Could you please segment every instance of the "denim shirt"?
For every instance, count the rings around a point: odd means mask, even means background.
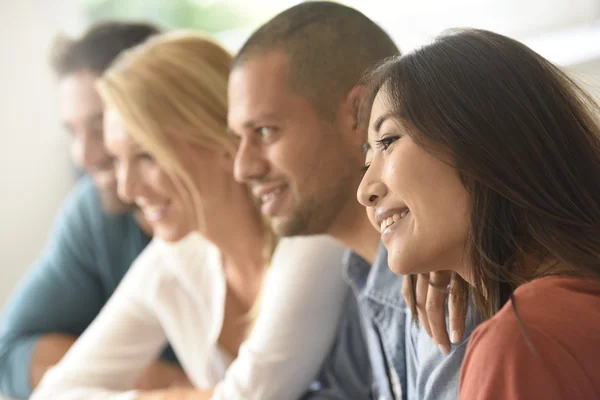
[[[457,399],[460,368],[465,353],[467,340],[476,325],[476,320],[469,309],[464,339],[461,343],[452,346],[450,355],[443,355],[424,330],[412,322],[412,315],[401,294],[403,277],[395,274],[389,268],[387,262],[387,250],[381,245],[374,265],[370,268],[364,260],[354,253],[350,253],[346,265],[345,276],[356,298],[363,320],[364,335],[368,351],[372,373],[372,394],[374,399],[433,400]]]

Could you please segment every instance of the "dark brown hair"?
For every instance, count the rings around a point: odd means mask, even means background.
[[[283,11],[254,32],[234,58],[233,68],[240,66],[249,60],[273,51],[280,51],[287,55],[291,69],[291,85],[295,91],[309,100],[319,112],[326,116],[333,116],[339,103],[358,82],[366,70],[382,60],[399,54],[399,50],[392,40],[377,24],[355,9],[336,3],[324,1],[313,1],[302,3]]]
[[[58,36],[54,41],[50,57],[50,63],[53,70],[59,79],[77,71],[88,70],[101,74],[105,71],[121,52],[142,43],[151,36],[160,33],[158,27],[145,23],[109,22],[104,22],[91,27],[80,39],[74,39],[64,36]]]
[[[362,111],[369,110],[377,93],[382,89],[390,106],[405,125],[412,139],[426,151],[450,162],[457,170],[472,199],[466,255],[473,268],[471,275],[473,286],[468,294],[483,318],[487,319],[497,312],[520,284],[535,277],[521,272],[518,261],[531,252],[569,267],[570,273],[600,278],[600,126],[597,119],[600,111],[594,100],[560,69],[524,45],[510,38],[486,30],[451,30],[423,48],[379,66],[366,78],[371,89]]]

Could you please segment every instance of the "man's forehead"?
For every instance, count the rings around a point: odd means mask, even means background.
[[[286,55],[281,52],[270,52],[250,58],[235,66],[231,73],[229,83],[229,94],[233,97],[239,90],[250,89],[267,89],[278,92],[289,90],[290,72],[289,63]]]
[[[94,118],[102,113],[103,107],[102,100],[94,85],[94,80],[89,77],[73,75],[64,78],[60,81],[59,88],[59,102],[61,115],[66,118],[70,117],[85,118]]]
[[[233,71],[240,69],[252,69],[250,70],[258,69],[258,70],[271,68],[277,70],[282,69],[287,70],[290,66],[290,58],[283,50],[276,49],[251,53],[235,63]]]
[[[283,109],[290,113],[290,108],[296,95],[290,88],[287,71],[278,67],[279,61],[271,62],[272,58],[265,55],[260,58],[255,58],[235,67],[230,76],[228,94],[229,108],[228,112],[230,124],[246,123],[250,120],[270,118],[277,118]]]

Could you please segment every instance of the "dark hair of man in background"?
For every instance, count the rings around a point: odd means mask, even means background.
[[[60,35],[55,41],[50,57],[50,64],[55,74],[60,79],[74,72],[87,69],[102,74],[121,52],[145,41],[148,37],[160,33],[159,29],[152,25],[144,23],[105,22],[95,26],[79,39],[73,39]]]

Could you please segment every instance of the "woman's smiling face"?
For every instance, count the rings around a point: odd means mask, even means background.
[[[380,228],[382,241],[388,250],[388,262],[391,269],[398,274],[423,273],[440,270],[453,270],[461,273],[465,272],[463,259],[468,227],[470,198],[455,168],[428,153],[415,143],[400,120],[389,106],[386,92],[384,87],[376,96],[371,111],[368,134],[368,149],[366,153],[366,171],[357,194],[359,200],[366,208],[373,223]]]

